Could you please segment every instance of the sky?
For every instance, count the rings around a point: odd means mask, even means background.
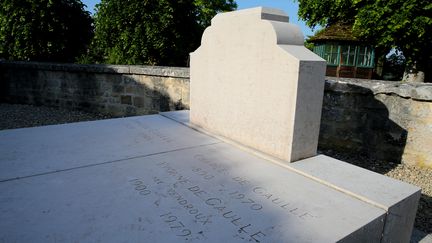
[[[285,11],[288,15],[290,19],[290,23],[296,24],[300,26],[302,30],[305,37],[313,35],[313,31],[308,27],[307,27],[303,21],[298,20],[297,11],[298,13],[298,3],[291,0],[266,0],[268,1],[260,0],[236,0],[238,5],[238,9],[242,9],[260,6],[275,8],[281,9]],[[87,6],[87,10],[94,14],[94,6],[101,1],[99,0],[81,0]]]

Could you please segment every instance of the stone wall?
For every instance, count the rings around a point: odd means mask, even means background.
[[[373,80],[347,79],[328,77],[326,82],[319,143],[320,148],[336,151],[361,154],[372,158],[432,167],[432,84],[410,84],[398,82],[388,82]],[[117,116],[123,116],[155,113],[161,111],[189,108],[189,72],[188,68],[135,66],[54,64],[14,62],[0,62],[0,101],[4,102],[56,106],[74,109],[92,110]]]
[[[373,80],[347,79],[327,77],[325,91],[319,144],[320,148],[361,154],[374,159],[432,167],[432,84],[420,84]]]
[[[189,68],[113,65],[85,65],[14,62],[2,62],[0,66],[0,93],[2,102],[55,106],[73,109],[80,109],[96,111],[117,116],[124,116],[156,113],[160,111],[188,108],[189,102]]]

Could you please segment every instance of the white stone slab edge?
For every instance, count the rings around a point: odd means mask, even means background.
[[[296,163],[292,164],[293,167],[329,183],[334,187],[341,187],[341,189],[365,197],[379,205],[387,212],[382,242],[408,242],[410,237],[417,209],[419,199],[421,195],[421,188],[395,179],[390,178],[354,165],[323,155],[320,155],[315,157],[303,160]]]
[[[419,200],[421,196],[421,190],[419,190],[410,196],[400,201],[394,205],[388,208],[385,222],[382,240],[383,243],[404,242],[409,242],[412,235]]]

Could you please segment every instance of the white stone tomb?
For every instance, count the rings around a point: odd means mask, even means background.
[[[248,73],[255,94],[230,92],[227,84],[222,82],[223,89],[207,92],[208,101],[197,92],[200,84],[193,84],[192,100],[197,111],[191,110],[192,123],[189,122],[189,112],[185,111],[165,113],[158,115],[0,131],[0,242],[261,242],[408,242],[420,192],[419,188],[383,176],[324,156],[315,156],[322,90],[322,61],[300,46],[298,32],[293,26],[286,24],[288,17],[279,11],[259,8],[218,15],[206,35],[221,33],[218,25],[248,26],[248,22],[259,25],[255,29],[263,35],[256,35],[248,28],[250,40],[251,55],[247,56],[252,63],[260,62],[268,68],[258,73],[259,66],[236,71]],[[245,109],[243,114],[233,114],[235,130],[222,132],[218,129],[229,116],[215,101],[230,106],[224,99],[235,101],[232,111]],[[270,84],[270,90],[287,109],[271,108],[272,94],[267,94],[263,112],[255,101]],[[261,143],[275,142],[274,146],[259,146],[260,140],[243,144],[238,133],[250,138],[263,136]],[[244,117],[251,118],[251,122],[264,130],[244,129]],[[221,62],[215,61],[218,65],[204,66],[210,74],[217,74]],[[254,75],[273,75],[265,86]],[[208,113],[196,102],[200,100],[216,110]],[[278,46],[279,40],[294,40],[293,45]],[[263,54],[268,51],[284,62],[273,64],[271,55]],[[301,157],[312,157],[289,164],[284,163]],[[193,82],[199,82],[199,73],[193,72]],[[235,30],[224,37],[235,40]],[[223,36],[215,35],[215,42],[224,41]],[[242,62],[238,51],[232,58]],[[284,138],[271,131],[270,127],[283,134]],[[219,120],[216,111],[227,117]],[[231,75],[236,75],[235,71],[222,69]],[[217,84],[205,83],[208,87],[217,87]],[[197,58],[193,57],[192,65],[197,65]],[[245,95],[234,99],[228,95]],[[234,77],[233,85],[241,88]],[[276,47],[269,47],[270,39]],[[235,45],[245,45],[239,40]],[[247,68],[242,64],[236,68]],[[251,101],[255,108],[245,101]],[[201,113],[204,119],[199,122]],[[306,126],[311,128],[309,135]],[[276,65],[275,70],[269,63]]]

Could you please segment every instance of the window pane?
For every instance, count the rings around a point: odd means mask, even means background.
[[[324,45],[320,44],[314,46],[314,51],[313,49],[314,53],[315,53],[321,57],[324,58]]]
[[[342,52],[341,55],[341,59],[340,61],[341,65],[354,65],[355,53],[355,46],[353,45],[343,45],[341,48]]]
[[[332,53],[331,56],[332,56],[332,60],[331,64],[338,64],[338,53],[336,52],[334,53]]]
[[[325,52],[326,54],[331,52],[332,48],[332,45],[325,45]]]
[[[354,65],[355,63],[355,51],[353,51],[353,52],[349,54],[349,60],[348,58],[349,64],[350,65]]]
[[[359,53],[358,60],[357,64],[360,66],[372,67],[373,66],[372,53],[372,48],[363,46],[359,48]]]
[[[338,46],[333,44],[326,44],[324,50],[324,57],[323,57],[328,63],[329,64],[337,65],[338,63]]]

